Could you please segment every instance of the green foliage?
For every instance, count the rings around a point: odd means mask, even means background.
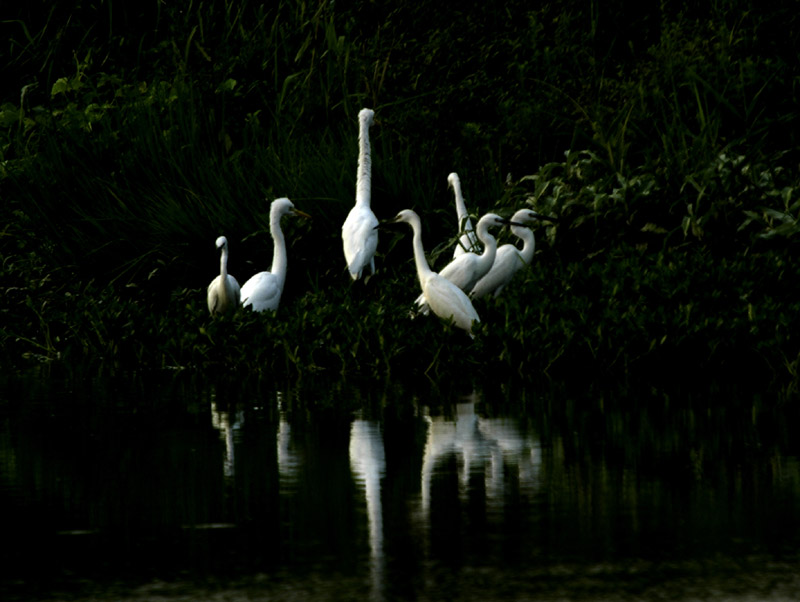
[[[235,2],[214,0],[185,6],[151,1],[130,10],[115,2],[23,12],[0,23],[7,36],[6,83],[0,95],[0,183],[5,227],[0,238],[3,350],[12,363],[27,358],[149,367],[367,375],[410,372],[429,375],[558,373],[578,364],[626,374],[676,362],[711,369],[743,357],[789,388],[798,381],[797,270],[790,259],[797,246],[797,50],[788,42],[797,23],[794,7],[741,2],[697,8],[613,3],[473,4],[448,13],[431,3],[384,7],[369,2]],[[373,106],[373,208],[384,219],[409,206],[423,214],[425,243],[437,268],[449,254],[455,218],[445,176],[459,172],[471,213],[510,212],[526,204],[561,219],[557,226],[537,227],[538,257],[501,297],[476,303],[483,319],[474,342],[435,320],[407,317],[416,289],[408,235],[382,235],[378,275],[353,287],[345,276],[339,231],[354,196],[358,109]],[[285,221],[290,256],[287,288],[279,314],[208,318],[203,293],[218,266],[213,241],[222,233],[231,241],[230,271],[241,281],[269,265],[268,202],[284,194],[314,217],[310,222]]]

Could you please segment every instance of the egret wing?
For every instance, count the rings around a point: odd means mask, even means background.
[[[425,299],[432,311],[443,320],[452,319],[457,326],[469,331],[473,321],[480,321],[479,317],[470,300],[462,290],[441,276],[434,274],[426,283],[424,290]]]
[[[500,247],[497,251],[494,262],[489,272],[478,281],[474,286],[471,292],[472,298],[480,298],[493,293],[496,297],[513,277],[516,272],[525,264],[520,255],[518,250],[514,245],[508,244]]]
[[[251,305],[254,311],[274,310],[277,309],[280,299],[282,291],[277,276],[269,272],[260,272],[249,279],[241,289],[241,301],[243,306]]]
[[[470,291],[477,281],[476,275],[478,267],[479,259],[478,255],[471,253],[464,253],[455,258],[438,273],[464,291]]]
[[[355,206],[350,212],[342,227],[343,248],[349,271],[354,280],[360,277],[364,268],[369,263],[374,273],[374,255],[377,249],[378,235],[376,228],[378,221],[376,217],[369,207]]]

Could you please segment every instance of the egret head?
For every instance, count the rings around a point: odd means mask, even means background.
[[[361,123],[368,127],[374,123],[374,111],[368,108],[364,108],[360,110],[358,116],[360,124]]]
[[[447,179],[449,187],[454,188],[460,183],[460,180],[458,174],[454,172],[449,174]]]
[[[391,223],[400,223],[398,222],[412,223],[414,220],[419,221],[419,218],[415,211],[408,209],[406,209],[399,212],[391,221]]]
[[[227,248],[227,240],[225,236],[221,236],[216,239],[216,248],[220,249]]]
[[[483,215],[477,224],[485,223],[488,227],[501,226],[505,225],[510,223],[510,219],[502,217],[494,213],[488,213]]]
[[[390,219],[381,221],[375,228],[383,228],[404,222],[410,224],[414,221],[420,222],[419,217],[413,210],[407,209],[401,211],[394,217]]]
[[[534,222],[540,220],[555,222],[560,221],[556,218],[542,215],[535,211],[527,208],[518,210],[511,218],[511,222],[517,222],[519,223],[509,225],[526,225]]]
[[[293,203],[287,198],[283,197],[274,200],[271,205],[271,215],[280,216],[290,214],[306,218],[310,218],[309,215],[295,208]]]

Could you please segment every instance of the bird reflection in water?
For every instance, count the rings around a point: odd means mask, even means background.
[[[384,565],[383,544],[383,525],[381,491],[381,480],[385,474],[385,454],[382,434],[379,421],[357,419],[352,422],[350,436],[349,453],[351,469],[359,486],[363,488],[366,499],[368,522],[370,554],[370,572],[373,600],[382,598]]]
[[[470,478],[481,472],[489,506],[502,509],[507,476],[507,467],[515,472],[518,479],[520,491],[531,493],[536,489],[541,461],[541,450],[538,438],[530,434],[523,434],[516,420],[508,418],[484,418],[475,413],[476,395],[472,394],[467,402],[456,404],[454,418],[425,415],[428,428],[421,474],[421,507],[424,520],[429,518],[431,499],[431,484],[437,468],[445,460],[454,456],[457,463],[459,490],[460,497],[465,498],[469,492]]]
[[[223,469],[226,482],[233,481],[235,474],[235,458],[234,441],[239,438],[233,435],[239,432],[244,421],[244,412],[241,410],[235,410],[235,407],[229,407],[223,410],[219,409],[216,399],[212,399],[211,406],[211,410],[212,426],[219,431],[220,437],[224,444]]]
[[[277,395],[277,402],[279,422],[277,436],[277,454],[280,489],[282,493],[293,491],[297,481],[297,475],[300,464],[300,457],[292,440],[292,430],[288,418],[286,403],[283,393],[279,391]]]

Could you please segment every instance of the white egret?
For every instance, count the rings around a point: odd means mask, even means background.
[[[430,308],[436,315],[445,320],[452,320],[456,326],[463,329],[472,336],[472,323],[481,321],[471,302],[464,292],[454,284],[431,269],[425,257],[422,241],[421,222],[417,213],[412,210],[403,210],[391,221],[408,223],[413,228],[413,250],[417,273],[425,301]]]
[[[494,262],[489,272],[478,281],[471,291],[471,298],[480,298],[493,293],[496,298],[503,289],[523,266],[530,264],[533,258],[535,249],[535,240],[533,232],[522,224],[531,223],[539,219],[558,221],[554,218],[543,216],[530,209],[520,209],[511,218],[511,229],[514,234],[523,241],[523,247],[520,251],[514,244],[505,244],[497,249]]]
[[[454,252],[454,257],[457,257],[467,252],[478,250],[478,241],[467,211],[464,198],[462,194],[460,179],[456,172],[454,172],[448,175],[448,186],[453,188],[454,192],[456,209],[458,221],[458,232],[462,233],[457,242]]]
[[[209,285],[207,291],[207,301],[209,310],[212,315],[218,313],[225,313],[235,310],[240,301],[240,287],[236,279],[227,272],[228,252],[228,243],[225,236],[221,236],[216,239],[216,248],[221,249],[220,268],[220,273]]]
[[[477,226],[477,236],[484,245],[484,251],[480,254],[473,252],[465,252],[451,260],[443,269],[439,271],[439,275],[447,279],[466,293],[470,292],[475,285],[492,267],[495,260],[497,245],[495,237],[489,232],[489,228],[503,226],[510,221],[493,213],[488,213],[479,220]],[[415,301],[421,313],[428,314],[428,309],[424,299],[424,295],[420,295]]]
[[[270,271],[263,271],[252,276],[241,288],[241,302],[244,307],[251,306],[254,311],[277,310],[284,286],[287,270],[287,256],[285,240],[280,223],[282,216],[290,214],[308,218],[308,214],[294,208],[293,203],[287,198],[278,198],[271,203],[270,214],[270,230],[274,243],[274,248],[272,264]]]
[[[359,112],[359,150],[357,174],[355,206],[350,211],[342,227],[343,248],[348,270],[352,279],[359,280],[365,268],[368,264],[373,275],[375,271],[374,257],[378,242],[377,219],[370,207],[371,197],[371,156],[369,134],[369,127],[373,124],[374,114],[372,110],[365,108]]]

